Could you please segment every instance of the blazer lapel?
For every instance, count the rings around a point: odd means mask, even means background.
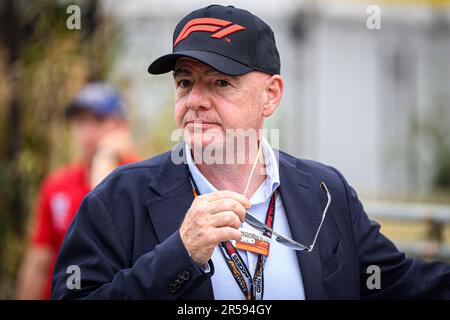
[[[174,164],[169,153],[161,165],[158,173],[153,181],[149,184],[149,188],[157,195],[147,202],[147,209],[159,242],[162,242],[179,229],[185,215],[193,200],[193,196],[191,187],[188,176],[188,167],[186,163]],[[185,298],[194,299],[214,299],[211,281],[209,277],[206,282],[196,290],[193,296],[188,296]],[[183,143],[173,147],[180,149],[179,152],[183,152]]]
[[[307,245],[311,244],[320,222],[322,212],[320,211],[318,201],[317,192],[321,190],[319,186],[319,182],[315,182],[309,173],[304,172],[298,169],[296,164],[297,160],[289,160],[282,154],[280,154],[280,193],[286,213],[292,236],[295,241]],[[321,271],[321,265],[318,247],[318,242],[316,246],[312,252],[297,251],[297,258],[300,266],[306,299],[324,299]]]

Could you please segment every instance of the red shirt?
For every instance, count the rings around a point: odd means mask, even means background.
[[[43,246],[50,247],[53,253],[51,267],[49,271],[47,284],[42,296],[43,299],[49,299],[51,291],[51,280],[54,267],[59,249],[65,234],[83,199],[87,193],[91,191],[85,166],[78,164],[70,164],[52,173],[46,177],[41,186],[35,215],[36,219],[32,235],[32,244],[35,246]],[[134,158],[130,158],[127,164],[138,160]]]

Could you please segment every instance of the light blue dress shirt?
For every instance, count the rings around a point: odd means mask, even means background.
[[[270,252],[264,268],[264,300],[275,300],[279,299],[292,300],[304,300],[305,296],[301,273],[295,251],[284,246],[272,239],[270,247]],[[273,192],[280,186],[279,171],[276,157],[271,147],[264,137],[261,142],[266,168],[267,177],[250,199],[252,206],[248,211],[261,221],[265,222],[267,210]],[[232,275],[218,246],[213,251],[212,259],[215,269],[215,274],[211,277],[214,296],[216,300],[246,299]],[[203,175],[198,169],[193,161],[190,147],[185,143],[186,159],[193,178],[201,194],[218,191]],[[274,224],[274,230],[290,238],[291,234],[281,197],[277,197]],[[257,254],[242,250],[238,250],[253,277],[257,261]],[[254,229],[244,221],[243,228]]]

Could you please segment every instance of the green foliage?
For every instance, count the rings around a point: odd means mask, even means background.
[[[13,298],[15,277],[26,245],[27,234],[14,226],[28,224],[32,214],[37,191],[44,176],[51,170],[64,164],[73,157],[64,110],[75,93],[86,81],[105,78],[114,57],[111,53],[115,48],[116,41],[114,25],[110,19],[93,14],[88,15],[94,1],[75,1],[80,4],[82,15],[82,30],[68,30],[66,26],[67,13],[66,8],[70,3],[59,1],[44,0],[46,1],[14,1],[20,32],[15,39],[20,47],[18,58],[11,64],[8,45],[0,42],[0,217],[0,298]],[[17,106],[18,113],[15,121],[11,113],[13,101]],[[24,214],[16,211],[18,202]],[[88,16],[96,19],[87,20]]]

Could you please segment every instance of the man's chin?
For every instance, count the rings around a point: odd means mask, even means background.
[[[196,139],[193,138],[189,139],[185,140],[185,141],[189,146],[192,149],[196,148],[197,149],[215,149],[222,150],[224,147],[224,142],[222,141],[207,139],[209,138],[203,139]]]
[[[222,148],[224,144],[225,140],[225,136],[222,130],[217,128],[206,130],[202,130],[198,131],[198,130],[193,131],[186,128],[184,131],[184,139],[187,144],[192,148]]]

